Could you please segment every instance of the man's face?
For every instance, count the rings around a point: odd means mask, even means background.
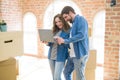
[[[63,19],[64,17],[65,21],[70,21],[68,22],[72,23],[72,19],[70,15],[68,14],[63,14]]]

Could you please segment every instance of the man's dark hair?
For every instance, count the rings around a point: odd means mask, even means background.
[[[65,14],[69,14],[70,11],[74,13],[75,15],[75,13],[74,9],[70,6],[66,6],[62,9],[61,14],[61,15]]]

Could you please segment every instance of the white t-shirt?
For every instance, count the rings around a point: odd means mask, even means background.
[[[70,50],[69,48],[70,53],[70,57],[75,57],[75,53],[73,45],[73,43],[70,43]],[[70,36],[71,38],[71,34],[70,32]]]

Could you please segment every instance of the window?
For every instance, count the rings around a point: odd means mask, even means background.
[[[99,12],[98,12],[95,17],[94,19],[93,28],[93,29],[92,41],[93,39],[92,44],[93,42],[92,46],[93,44],[93,49],[96,49],[97,51],[97,63],[103,64],[104,62],[104,42],[105,28],[105,11],[104,10]]]
[[[32,54],[36,55],[38,51],[37,48],[37,28],[36,30],[37,22],[36,17],[33,13],[29,12],[25,14],[23,20],[23,24],[24,38],[24,53],[31,54]]]

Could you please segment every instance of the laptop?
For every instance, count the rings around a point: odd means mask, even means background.
[[[41,41],[52,42],[54,42],[54,38],[52,37],[54,37],[53,34],[52,30],[50,29],[38,29],[39,35]]]

